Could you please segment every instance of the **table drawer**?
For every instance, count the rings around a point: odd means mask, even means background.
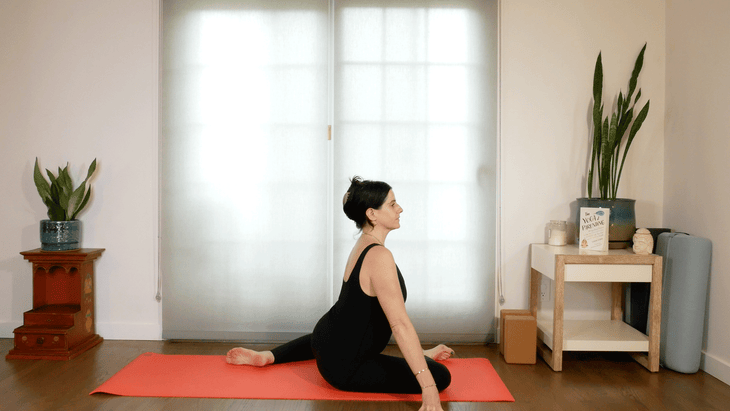
[[[565,264],[564,281],[569,282],[643,282],[650,283],[652,280],[652,265],[632,265],[612,264],[608,265],[604,264]]]

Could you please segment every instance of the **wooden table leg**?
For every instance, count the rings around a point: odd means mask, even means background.
[[[625,302],[624,285],[623,283],[612,283],[612,305],[611,320],[622,320],[623,322],[624,306]]]
[[[659,257],[652,267],[652,280],[650,294],[649,321],[649,338],[648,367],[651,372],[658,372],[660,359],[660,338],[661,318],[662,296],[662,262]]]
[[[531,315],[537,320],[537,315],[538,301],[542,278],[542,273],[531,267],[530,288],[530,293],[529,306]],[[541,339],[539,332],[536,338],[536,345],[537,355],[544,359],[549,366],[553,369],[553,361],[552,352]]]
[[[532,316],[537,320],[537,310],[539,291],[541,280],[542,274],[533,268],[531,268],[530,291],[529,309]]]
[[[652,372],[658,372],[660,368],[660,348],[662,289],[662,259],[657,257],[652,267],[652,279],[650,291],[649,313],[648,314],[647,328],[649,340],[649,349],[647,354],[639,353],[633,353],[632,357],[643,366]]]
[[[554,302],[553,331],[552,363],[551,365],[554,371],[562,371],[563,345],[564,309],[564,281],[565,265],[563,255],[556,256]]]
[[[539,294],[543,274],[533,268],[531,268],[530,291],[530,314],[537,320],[537,313]],[[553,355],[553,351],[542,340],[539,332],[538,334],[536,344],[537,353],[551,368],[555,370],[555,359]]]

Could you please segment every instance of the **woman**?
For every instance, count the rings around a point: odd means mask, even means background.
[[[447,368],[434,360],[447,360],[454,352],[448,347],[441,345],[426,351],[422,351],[419,339],[405,309],[406,290],[404,281],[391,253],[384,245],[388,233],[400,227],[399,217],[403,210],[397,203],[391,187],[384,182],[363,180],[355,176],[343,200],[343,208],[346,215],[353,220],[362,233],[349,256],[338,301],[319,321],[311,334],[299,338],[269,351],[259,352],[236,347],[227,353],[228,363],[260,366],[315,358],[318,368],[324,379],[336,388],[347,391],[394,393],[422,393],[422,410],[442,410],[438,393],[450,384],[451,376]],[[392,334],[395,338],[404,358],[388,356],[381,354]]]

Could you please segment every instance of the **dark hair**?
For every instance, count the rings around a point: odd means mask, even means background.
[[[343,203],[343,209],[348,218],[354,221],[358,229],[362,229],[368,221],[366,211],[370,208],[379,209],[384,203],[392,187],[386,183],[381,181],[362,180],[359,176],[355,176],[350,180],[351,184],[345,196]]]

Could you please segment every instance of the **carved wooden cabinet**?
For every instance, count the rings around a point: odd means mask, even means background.
[[[71,251],[58,251],[50,252],[39,249],[21,252],[25,259],[32,263],[33,286],[33,309],[24,313],[24,324],[14,330],[14,348],[7,354],[6,359],[34,359],[69,360],[102,342],[102,338],[96,333],[95,326],[94,270],[93,263],[105,249],[91,249],[85,248]]]

